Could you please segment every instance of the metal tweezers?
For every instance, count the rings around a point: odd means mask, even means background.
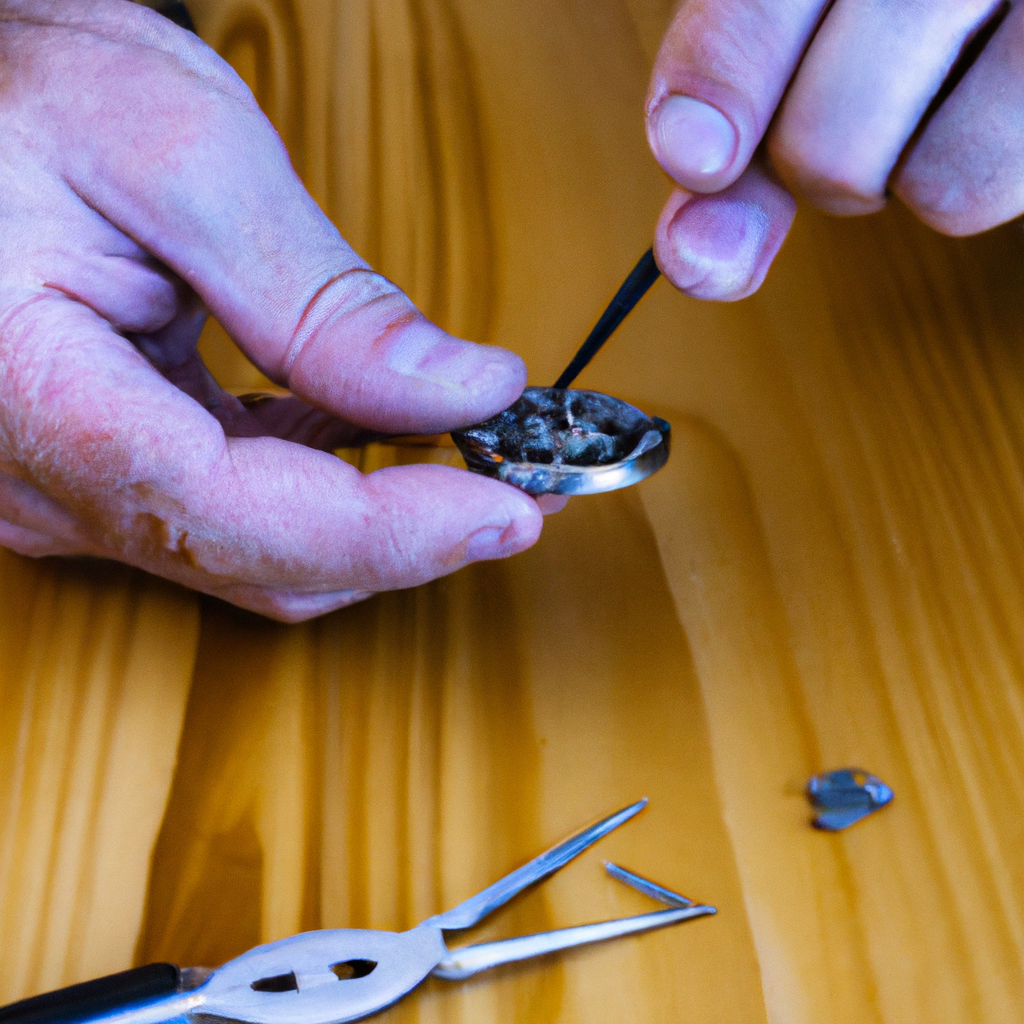
[[[549,876],[644,808],[643,799],[569,838],[454,908],[402,933],[352,929],[311,931],[255,948],[211,972],[159,963],[43,995],[0,1008],[0,1024],[196,1024],[211,1017],[250,1024],[340,1024],[373,1015],[401,998],[429,976],[457,982],[488,968],[610,938],[649,930],[717,912],[611,863],[605,865],[609,874],[669,907],[655,912],[449,950],[442,933],[470,928],[525,889]]]

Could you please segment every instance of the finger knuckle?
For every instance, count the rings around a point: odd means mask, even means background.
[[[152,52],[158,50],[174,59],[191,78],[197,76],[220,91],[248,105],[255,105],[251,92],[234,69],[195,33],[183,30],[168,18],[140,4],[124,10],[119,6],[116,14],[108,25],[96,24],[96,28],[104,35],[111,36]]]
[[[946,235],[961,236],[981,232],[1010,217],[1013,213],[1003,216],[1003,210],[996,211],[985,195],[981,195],[962,179],[922,178],[915,177],[901,180],[899,190],[900,198],[925,224]],[[1024,208],[1024,203],[1020,203],[1013,211]]]
[[[790,190],[823,210],[840,215],[851,215],[872,212],[884,205],[886,171],[825,144],[817,134],[791,131],[772,133],[768,142],[768,152],[772,165]]]
[[[425,532],[421,517],[414,514],[408,497],[397,491],[387,469],[361,477],[363,497],[363,523],[366,530],[367,543],[358,574],[360,581],[373,591],[418,584],[438,575],[429,544],[425,544]]]
[[[315,288],[298,316],[289,342],[285,349],[280,369],[282,379],[288,380],[307,354],[315,348],[325,327],[336,324],[360,312],[374,312],[383,322],[382,330],[414,311],[411,304],[398,287],[382,275],[362,264],[337,270],[325,276]]]

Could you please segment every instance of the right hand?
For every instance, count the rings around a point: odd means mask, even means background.
[[[791,224],[797,196],[833,214],[848,216],[875,212],[884,206],[891,188],[924,222],[951,236],[977,233],[1024,213],[1024,5],[996,0],[698,0],[683,0],[658,53],[648,95],[647,131],[655,157],[678,186],[667,203],[655,234],[660,268],[681,290],[700,298],[739,299],[759,287]],[[971,43],[994,33],[958,84],[948,77]]]

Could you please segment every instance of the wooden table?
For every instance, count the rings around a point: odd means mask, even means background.
[[[644,910],[648,903],[598,870],[605,856],[720,908],[718,917],[496,973],[456,987],[433,981],[381,1019],[484,1022],[784,1022],[788,1024],[999,1024],[1024,1018],[1024,456],[1024,235],[1016,224],[967,242],[939,238],[896,210],[846,223],[804,210],[764,290],[736,306],[700,304],[659,285],[579,383],[623,396],[673,421],[673,458],[660,474],[634,490],[571,502],[530,553],[291,628],[269,623],[120,567],[0,558],[0,994],[5,1000],[152,959],[213,965],[256,943],[313,927],[403,928],[456,902],[593,817],[647,794],[647,812],[473,936],[502,936]],[[201,34],[237,65],[281,131],[309,188],[355,246],[451,331],[520,350],[539,384],[552,380],[649,239],[667,184],[644,148],[641,113],[647,72],[669,5],[661,0],[485,0],[190,0]],[[895,804],[840,836],[812,831],[801,786],[812,772],[849,764],[875,771],[896,789]],[[260,380],[213,326],[202,345],[221,382],[251,388]],[[359,456],[367,469],[414,456],[380,446]]]

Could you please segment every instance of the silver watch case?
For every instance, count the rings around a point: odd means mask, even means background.
[[[668,459],[671,428],[666,420],[648,416],[625,401],[597,392],[572,389],[529,387],[510,408],[482,423],[451,433],[470,470],[504,481],[532,495],[546,494],[583,495],[615,490],[637,483],[660,469]]]

